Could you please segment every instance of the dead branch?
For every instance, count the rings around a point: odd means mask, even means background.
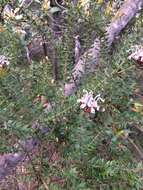
[[[53,67],[53,76],[54,80],[57,80],[58,78],[58,59],[56,51],[56,48],[54,48],[54,45],[52,41],[49,41],[45,39],[43,39],[43,37],[39,35],[40,36],[35,37],[27,46],[28,52],[27,60],[29,58],[31,60],[35,60],[37,61],[43,59],[44,57],[48,57]]]
[[[87,65],[91,68],[92,72],[95,71],[95,66],[93,70],[92,66],[94,65],[94,66],[98,64],[99,63],[100,45],[98,44],[100,44],[99,40],[96,39],[94,43],[90,49],[82,56],[80,58],[78,62],[75,66],[72,72],[72,78],[69,83],[65,84],[64,90],[64,94],[65,96],[69,96],[73,94],[77,89],[77,88],[81,81],[83,77],[87,74],[87,70],[85,69]],[[126,26],[129,22],[132,19],[143,4],[143,1],[141,0],[128,0],[126,1],[125,1],[120,9],[119,9],[109,25],[106,29],[107,46],[110,47],[117,36]],[[87,58],[90,51],[90,57],[89,61]]]
[[[99,55],[100,47],[100,43],[99,39],[96,39],[94,43],[88,51],[84,53],[84,55],[80,58],[78,62],[75,66],[72,73],[72,78],[69,83],[65,85],[64,92],[65,96],[68,96],[75,92],[77,89],[77,88],[81,81],[81,78],[86,74],[90,72],[94,72],[97,65],[98,65]]]
[[[119,34],[126,26],[129,22],[135,15],[139,9],[140,9],[143,4],[143,1],[141,0],[126,0],[121,7],[117,12],[113,18],[111,22],[107,28],[106,29],[107,34],[106,32],[107,39],[108,45],[109,46],[111,46],[115,39]]]

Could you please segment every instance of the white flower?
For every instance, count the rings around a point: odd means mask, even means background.
[[[90,113],[95,114],[95,109],[93,108],[91,108]]]
[[[104,102],[104,99],[102,99],[100,94],[94,97],[93,92],[91,91],[89,92],[85,90],[83,90],[84,95],[82,95],[84,96],[80,98],[82,99],[78,99],[77,102],[80,103],[80,107],[82,110],[83,108],[85,112],[89,112],[94,114],[96,111],[100,111],[100,107],[99,103],[102,102]]]
[[[92,91],[89,92],[85,90],[83,90],[84,95],[83,96],[82,98],[77,100],[77,102],[83,103],[87,104],[91,99],[93,96],[93,95]]]
[[[7,57],[3,55],[0,55],[0,68],[2,68],[9,65],[10,63]]]
[[[139,45],[134,45],[136,46],[132,46],[130,50],[132,52],[128,57],[129,60],[133,59],[134,60],[143,62],[143,46]]]
[[[94,107],[98,112],[100,108],[100,106],[98,104],[98,103],[95,99],[92,105],[92,107]]]
[[[85,102],[84,104],[83,102],[80,106],[81,109],[84,109],[86,106]]]

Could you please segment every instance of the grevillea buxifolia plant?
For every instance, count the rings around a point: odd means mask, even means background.
[[[126,50],[130,47],[130,43],[137,37],[129,36],[124,32],[125,38],[121,39],[121,46],[117,43],[114,51],[114,55],[110,55],[111,58],[110,65],[99,66],[98,72],[86,78],[83,84],[83,88],[90,89],[94,92],[106,92],[106,102],[100,101],[100,96],[87,90],[87,92],[80,92],[68,98],[64,97],[61,90],[65,81],[60,80],[59,84],[53,83],[50,74],[51,69],[48,60],[39,62],[33,62],[25,67],[21,61],[22,67],[14,60],[10,65],[10,70],[6,77],[1,78],[1,87],[0,97],[1,103],[0,118],[2,122],[0,143],[4,153],[4,139],[15,147],[10,149],[11,155],[6,155],[3,160],[4,165],[0,169],[0,178],[2,179],[6,176],[11,173],[11,169],[16,167],[28,153],[24,152],[12,153],[17,151],[14,142],[20,139],[26,139],[21,141],[25,146],[27,151],[30,151],[37,147],[34,140],[43,140],[38,143],[40,150],[44,150],[35,158],[34,163],[39,174],[45,181],[50,189],[70,189],[87,189],[131,189],[141,189],[142,186],[140,176],[142,165],[136,164],[132,156],[134,150],[130,153],[128,138],[133,132],[126,129],[128,122],[142,122],[140,114],[130,110],[130,97],[135,84],[132,75],[134,72],[134,66],[131,61],[127,60]],[[2,55],[9,55],[10,58],[14,58],[13,48],[8,48],[9,43],[5,43],[4,39],[10,39],[5,35],[1,41],[3,45]],[[75,51],[69,48],[70,52],[66,49],[60,48],[61,64],[67,60],[68,55]],[[62,184],[55,184],[50,181],[51,177],[63,179]],[[69,47],[72,34],[66,34],[65,47]],[[49,106],[49,102],[55,102],[55,108],[50,112],[44,111]],[[84,57],[86,61],[91,58],[97,58],[90,55],[96,49],[91,47],[91,51],[86,51],[90,54]],[[53,156],[49,157],[50,144],[54,144],[56,148],[53,152]],[[86,117],[89,111],[92,115],[99,113],[97,118]],[[76,84],[80,84],[80,76],[77,81],[71,80],[72,84],[77,88]],[[81,69],[89,71],[88,62],[87,65],[81,65]],[[100,113],[102,106],[106,108],[105,113]],[[48,135],[44,135],[47,128],[50,128]],[[37,128],[42,130],[42,136],[40,131],[37,136]],[[74,72],[82,76],[78,69]],[[96,63],[91,61],[94,70]],[[32,176],[28,176],[28,181],[31,181]],[[101,63],[105,62],[100,55]],[[80,59],[80,63],[84,64],[84,60]],[[134,32],[135,36],[140,36],[138,33]],[[40,188],[44,188],[44,183],[42,183]],[[11,141],[11,134],[15,141]],[[80,106],[84,113],[78,109]],[[83,40],[88,42],[88,37]],[[33,121],[39,123],[34,125]],[[68,24],[72,24],[70,19]],[[31,173],[30,165],[28,169]],[[71,16],[74,17],[74,11]]]

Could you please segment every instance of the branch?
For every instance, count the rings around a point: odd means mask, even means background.
[[[37,60],[37,61],[42,59],[46,57],[48,57],[53,67],[53,77],[55,81],[58,79],[58,59],[57,52],[56,48],[55,48],[53,43],[52,40],[49,40],[49,41],[45,39],[41,36],[40,35],[36,37],[27,45],[26,49],[27,47],[28,51],[28,54],[27,59],[30,60]]]
[[[96,39],[94,43],[88,51],[84,53],[84,55],[80,58],[78,62],[75,66],[72,73],[72,78],[69,83],[65,85],[64,92],[65,96],[68,96],[75,92],[77,89],[77,88],[81,81],[81,78],[88,73],[93,72],[94,72],[96,67],[98,64],[99,57],[100,43],[99,39]]]
[[[107,28],[106,27],[106,31],[108,46],[110,47],[114,41],[115,39],[119,34],[126,26],[129,22],[135,15],[141,7],[143,5],[143,1],[141,0],[126,0],[121,7],[117,12],[113,18],[111,22]]]
[[[81,82],[82,78],[87,74],[87,70],[85,69],[87,65],[91,68],[92,72],[95,71],[95,66],[93,69],[93,65],[97,65],[99,62],[100,47],[100,43],[98,39],[96,39],[94,43],[90,49],[82,56],[81,57],[78,62],[75,66],[72,72],[73,79],[71,79],[69,83],[65,84],[64,91],[65,96],[69,96],[76,92],[78,86]],[[113,18],[110,24],[109,25],[106,29],[107,46],[110,47],[119,33],[125,28],[128,23],[135,15],[139,9],[143,4],[143,0],[129,0],[125,1],[121,8],[117,11],[117,13]],[[88,60],[87,56],[85,56],[89,54],[90,51],[90,59]]]

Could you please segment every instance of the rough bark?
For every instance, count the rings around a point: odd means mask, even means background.
[[[88,51],[84,53],[84,55],[80,58],[78,62],[75,66],[72,73],[72,77],[69,83],[65,85],[64,92],[65,96],[68,96],[75,92],[81,81],[81,78],[86,74],[92,72],[94,72],[96,67],[98,64],[100,48],[100,43],[99,39],[96,39],[94,43]]]
[[[45,39],[45,40],[41,37],[43,36],[39,36],[35,38],[27,45],[27,49],[28,51],[27,56],[26,56],[28,60],[33,60],[40,61],[42,58],[47,57],[48,57],[53,67],[53,76],[54,80],[57,80],[58,78],[58,59],[56,51],[56,47],[55,49],[53,42],[51,41],[53,40],[49,41]]]
[[[107,28],[106,29],[107,34],[106,32],[107,39],[108,45],[109,46],[111,46],[115,39],[119,34],[122,30],[123,29],[124,29],[129,22],[135,15],[139,9],[140,9],[143,4],[143,0],[126,0],[121,7],[117,12],[113,18],[111,22]]]

